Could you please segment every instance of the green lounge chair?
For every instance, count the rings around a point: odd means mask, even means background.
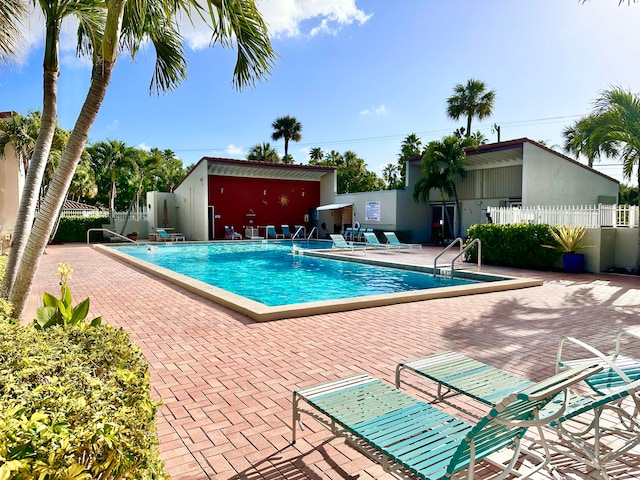
[[[415,248],[422,249],[422,244],[413,244],[401,243],[394,232],[383,232],[383,233],[387,239],[388,244],[398,246],[396,247],[412,249]]]
[[[640,425],[637,418],[640,401],[640,379],[611,389],[604,395],[586,396],[572,393],[568,396],[566,411],[562,416],[550,422],[546,427],[554,433],[555,440],[544,447],[597,469],[603,478],[608,478],[606,471],[607,464],[636,447],[640,444]],[[530,381],[455,352],[442,352],[424,358],[400,363],[396,369],[396,387],[404,383],[428,394],[422,385],[415,385],[400,378],[403,372],[410,372],[437,383],[437,389],[435,395],[441,402],[457,394],[462,394],[488,406],[496,405],[499,399],[531,385]],[[574,365],[596,365],[601,369],[585,379],[585,383],[591,384],[607,376],[607,369],[599,357],[587,359]],[[604,440],[615,439],[613,443]],[[630,405],[622,404],[623,399]],[[611,422],[611,416],[617,421]]]
[[[293,391],[293,409],[292,442],[296,442],[296,425],[300,420],[302,412],[308,414],[330,428],[333,434],[344,437],[361,452],[382,464],[384,469],[403,478],[435,479],[458,478],[466,471],[466,478],[472,479],[478,462],[486,460],[504,470],[499,479],[516,472],[524,479],[549,464],[549,456],[532,455],[538,463],[525,472],[518,471],[522,450],[520,442],[529,427],[536,427],[545,442],[539,427],[557,418],[564,412],[564,403],[555,400],[566,397],[568,387],[593,373],[594,367],[581,366],[564,372],[507,397],[490,409],[489,413],[473,425],[366,374],[349,377]],[[506,464],[492,461],[492,454],[504,451],[510,452],[510,459]],[[539,411],[552,403],[554,411],[544,418],[539,418]]]
[[[375,233],[371,232],[365,232],[364,237],[367,245],[376,248],[380,248],[388,250],[394,250],[398,251],[402,248],[400,247],[389,244],[384,244],[379,241]]]

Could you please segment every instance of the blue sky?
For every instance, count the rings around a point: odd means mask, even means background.
[[[251,146],[267,141],[282,154],[284,141],[271,142],[272,122],[281,115],[294,115],[302,124],[302,140],[289,146],[296,163],[307,163],[310,148],[355,152],[379,175],[384,165],[396,161],[403,138],[414,132],[426,143],[448,134],[465,123],[446,117],[446,101],[455,85],[476,77],[498,93],[492,118],[473,121],[472,130],[481,130],[492,142],[498,139],[491,126],[501,125],[501,140],[526,137],[552,145],[563,143],[562,130],[583,115],[589,113],[599,92],[614,85],[640,93],[640,64],[635,46],[640,4],[618,6],[618,0],[591,0],[584,4],[576,0],[405,0],[401,2],[341,0],[262,0],[257,3],[270,28],[273,44],[280,57],[267,79],[241,92],[232,89],[233,51],[207,47],[207,32],[197,28],[186,29],[189,76],[179,89],[159,96],[148,94],[154,59],[152,52],[141,53],[133,63],[126,55],[119,58],[108,93],[90,135],[90,142],[114,137],[136,147],[170,148],[189,166],[204,156],[244,158]],[[42,23],[34,13],[28,24],[28,41],[20,62],[0,69],[0,110],[26,111],[42,107]],[[59,124],[71,130],[87,90],[90,70],[86,62],[74,58],[73,26],[69,26],[61,44],[63,61],[59,83]],[[607,158],[595,166],[597,170],[622,181],[621,168]]]

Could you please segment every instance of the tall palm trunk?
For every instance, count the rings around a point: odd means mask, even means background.
[[[15,281],[18,268],[30,234],[39,198],[39,192],[49,156],[57,122],[57,81],[59,74],[58,49],[57,40],[59,36],[59,21],[48,20],[45,49],[43,88],[43,112],[41,118],[41,123],[34,151],[29,162],[29,167],[26,171],[26,176],[13,235],[12,247],[10,251],[5,274],[0,291],[0,297],[9,298]]]
[[[49,186],[25,249],[9,299],[14,304],[14,314],[17,318],[21,318],[24,311],[25,304],[31,290],[32,284],[43,253],[73,177],[76,167],[80,160],[92,125],[96,117],[107,90],[115,62],[109,62],[99,59],[94,64],[91,83],[87,96],[63,154],[59,165]]]

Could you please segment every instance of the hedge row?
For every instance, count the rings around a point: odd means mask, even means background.
[[[59,224],[57,231],[54,237],[54,242],[61,243],[86,242],[86,238],[87,230],[91,228],[101,228],[103,224],[109,223],[109,217],[76,218],[62,217]],[[100,242],[103,238],[103,232],[98,231],[90,234],[90,240],[93,242]]]
[[[550,232],[550,226],[542,224],[519,224],[509,225],[487,224],[478,224],[470,227],[468,231],[468,242],[476,238],[480,239],[482,250],[482,262],[488,264],[521,268],[542,269],[552,269],[557,265],[559,254],[555,251],[544,247],[541,245],[555,245],[555,241]],[[469,256],[469,261],[477,262],[477,249],[472,249]]]
[[[148,365],[140,350],[132,344],[126,333],[109,325],[93,328],[84,325],[72,328],[55,327],[43,330],[0,322],[0,478],[62,480],[99,478],[103,480],[120,478],[153,479],[167,478],[159,453],[155,421],[158,404],[151,399]]]

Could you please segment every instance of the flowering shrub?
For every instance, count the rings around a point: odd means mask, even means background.
[[[61,295],[60,299],[50,294],[45,292],[43,296],[43,302],[44,306],[37,309],[36,318],[33,325],[38,329],[46,329],[55,325],[70,326],[84,325],[84,321],[88,314],[90,305],[90,301],[88,297],[73,308],[72,303],[72,295],[67,283],[71,278],[73,271],[67,263],[59,263],[56,275],[60,275]],[[95,327],[101,325],[102,317],[96,317],[88,325]]]

